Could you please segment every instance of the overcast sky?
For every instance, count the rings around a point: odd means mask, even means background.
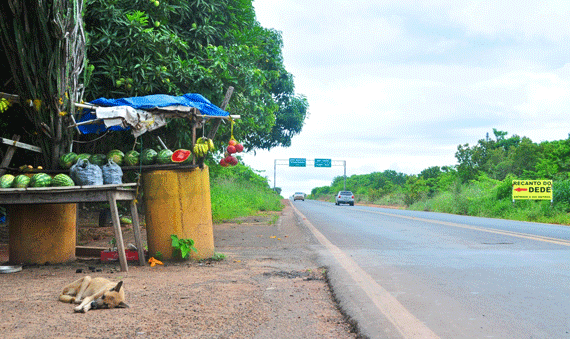
[[[454,155],[459,144],[475,144],[488,134],[493,138],[493,128],[531,138],[534,142],[567,139],[570,131],[570,0],[485,1],[441,0],[418,1],[404,0],[254,0],[257,19],[263,27],[281,30],[284,42],[283,55],[286,68],[294,77],[296,93],[305,95],[309,103],[309,114],[302,132],[293,138],[291,147],[245,154],[244,162],[268,178],[271,186],[282,187],[284,198],[299,190],[309,194],[313,187],[329,185],[335,177],[343,175],[343,166],[327,168],[277,166],[274,183],[274,160],[294,158],[346,160],[347,176],[389,170],[415,175],[428,167],[458,164]]]

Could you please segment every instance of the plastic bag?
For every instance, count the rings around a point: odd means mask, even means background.
[[[103,179],[103,184],[122,184],[122,178],[123,174],[122,170],[119,165],[117,165],[111,158],[107,163],[101,167],[102,171]]]
[[[102,171],[100,167],[96,165],[92,164],[86,159],[79,159],[70,169],[70,176],[74,181],[78,185],[82,186],[95,185],[103,185],[103,180]]]

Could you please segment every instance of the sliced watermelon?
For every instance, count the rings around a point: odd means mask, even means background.
[[[184,149],[179,149],[175,151],[174,151],[171,157],[171,161],[176,163],[180,163],[185,161],[190,157],[192,153],[190,150]]]

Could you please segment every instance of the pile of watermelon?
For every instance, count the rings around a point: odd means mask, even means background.
[[[45,173],[37,173],[32,175],[28,174],[22,174],[18,175],[6,174],[0,177],[0,188],[16,188],[39,187],[52,187],[71,186],[75,186],[74,181],[66,174],[61,173],[53,177]]]
[[[177,158],[173,159],[175,155],[173,151],[165,149],[159,151],[149,148],[140,152],[132,150],[126,152],[116,149],[110,151],[106,154],[94,154],[69,152],[61,156],[59,160],[59,168],[68,170],[81,159],[86,159],[92,164],[103,166],[108,163],[109,160],[113,160],[117,165],[130,166],[160,164],[168,164],[176,162],[183,162],[176,159],[180,158],[180,153],[177,153]],[[29,173],[16,175],[6,174],[0,177],[0,188],[16,188],[39,187],[52,187],[75,186],[73,179],[67,174],[62,173],[58,174],[53,177],[48,174],[42,172],[33,174]],[[189,156],[183,156],[185,160]]]
[[[174,152],[168,149],[163,149],[158,151],[148,147],[140,152],[132,150],[126,152],[116,149],[110,151],[106,154],[94,154],[69,152],[61,156],[59,160],[59,168],[69,170],[79,159],[87,159],[89,163],[101,166],[107,164],[109,160],[113,160],[117,165],[130,166],[160,164],[183,163],[187,163],[192,159],[190,150],[179,149]],[[75,186],[73,179],[69,175],[62,173],[54,176],[44,173],[28,173],[18,175],[6,174],[0,177],[0,188],[52,187]]]
[[[116,149],[110,151],[106,154],[93,154],[91,155],[86,153],[78,154],[71,152],[62,155],[59,160],[60,169],[69,169],[80,159],[86,159],[92,164],[101,166],[105,165],[108,161],[110,159],[120,166],[136,166],[140,164],[145,165],[162,164],[181,163],[186,162],[179,159],[183,158],[186,161],[190,153],[182,152],[180,151],[188,151],[182,149],[174,152],[168,149],[163,149],[158,151],[151,148],[141,150],[140,154],[137,150],[130,150],[126,152]]]

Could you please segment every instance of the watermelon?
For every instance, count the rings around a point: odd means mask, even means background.
[[[80,159],[84,159],[89,160],[91,156],[91,154],[87,153],[80,153],[82,154],[78,154],[77,157],[76,162]]]
[[[157,159],[156,159],[159,164],[167,164],[172,163],[172,157],[173,153],[171,150],[167,149],[163,149],[158,152]]]
[[[103,154],[94,154],[88,159],[89,161],[89,163],[101,166],[105,164],[107,161],[107,156]]]
[[[144,149],[141,154],[140,156],[140,160],[143,165],[147,165],[154,164],[156,160],[158,154],[155,150],[148,148],[150,149]]]
[[[68,169],[76,162],[77,158],[77,154],[73,152],[70,152],[65,154],[60,157],[59,162],[60,167],[64,169]]]
[[[21,174],[16,176],[13,181],[13,187],[16,188],[26,188],[28,185],[30,181],[30,177],[26,176],[28,175]]]
[[[179,149],[175,151],[174,151],[171,158],[171,161],[176,163],[180,163],[185,162],[191,155],[191,151],[189,150],[183,149]]]
[[[127,166],[135,166],[139,164],[140,156],[139,152],[135,151],[137,150],[132,150],[127,152],[126,152],[124,156],[123,163]]]
[[[107,153],[107,159],[109,160],[113,160],[118,166],[122,165],[125,154],[120,150],[116,149],[112,150]]]
[[[13,182],[15,178],[13,175],[10,174],[6,174],[1,177],[0,178],[0,188],[8,188],[12,187]]]
[[[52,181],[52,177],[49,175],[45,173],[37,173],[32,176],[28,185],[30,187],[46,187],[50,186]]]
[[[56,187],[69,186],[75,186],[75,184],[71,177],[66,174],[60,173],[53,177],[52,182],[51,180],[51,185]]]

